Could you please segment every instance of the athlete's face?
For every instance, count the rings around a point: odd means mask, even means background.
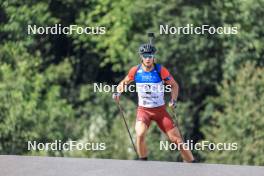
[[[152,54],[142,54],[141,59],[142,57],[143,63],[144,65],[148,67],[151,67],[153,65],[154,61],[154,55]]]

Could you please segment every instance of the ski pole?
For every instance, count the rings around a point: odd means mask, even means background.
[[[180,135],[183,141],[183,137],[179,126],[178,119],[175,112],[175,108],[173,107],[171,107],[172,113],[176,123],[176,125],[179,131]]]
[[[124,122],[128,133],[132,144],[137,157],[138,157],[138,153],[137,153],[135,145],[133,141],[132,136],[130,132],[126,121],[125,118],[123,110],[119,102],[116,102],[119,109],[119,110]]]
[[[175,108],[174,107],[170,108],[172,109],[174,119],[176,120],[176,125],[179,131],[179,133],[183,141],[184,141],[183,137],[181,133],[178,121],[178,119],[175,112]],[[195,159],[194,159],[190,162],[195,163],[199,162]]]

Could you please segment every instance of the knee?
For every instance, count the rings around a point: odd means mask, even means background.
[[[180,136],[172,135],[173,136],[169,136],[170,141],[177,144],[183,143],[183,141],[181,137]]]
[[[145,136],[143,135],[137,135],[137,141],[140,142],[144,142],[145,140]]]
[[[145,139],[145,136],[147,129],[144,125],[136,125],[135,131],[136,131],[137,140],[142,141]]]
[[[137,139],[141,141],[143,141],[145,138],[145,132],[142,130],[137,130],[136,133]]]

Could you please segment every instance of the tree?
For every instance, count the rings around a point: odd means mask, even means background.
[[[41,62],[38,56],[33,56],[27,53],[25,49],[17,44],[12,42],[1,45],[0,54],[1,59],[2,59],[0,67],[0,96],[1,100],[0,107],[0,149],[2,154],[23,154],[29,152],[27,149],[27,141],[48,142],[58,139],[64,140],[64,141],[73,136],[72,133],[72,123],[74,112],[71,106],[61,95],[59,82],[70,75],[69,63],[66,62],[56,67],[50,67],[44,72],[39,72],[39,67]],[[64,70],[67,72],[60,72]]]
[[[220,96],[215,99],[210,100],[207,106],[207,110],[205,116],[208,116],[203,121],[205,126],[202,128],[206,139],[215,143],[221,142],[226,143],[238,143],[238,149],[234,151],[209,151],[205,154],[206,161],[211,162],[221,161],[221,163],[236,164],[263,165],[264,161],[263,157],[264,151],[263,147],[264,145],[264,121],[263,117],[264,113],[264,69],[260,67],[255,67],[255,65],[251,63],[247,63],[241,67],[234,78],[230,79],[226,79],[223,81],[221,86],[218,86],[218,91]]]

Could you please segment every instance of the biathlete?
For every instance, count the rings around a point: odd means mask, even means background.
[[[174,123],[171,117],[166,109],[164,98],[164,89],[160,89],[164,83],[171,86],[171,99],[169,103],[169,107],[172,108],[176,106],[179,88],[177,83],[169,72],[165,67],[155,63],[154,55],[156,51],[156,49],[153,45],[149,44],[144,44],[139,47],[139,52],[141,60],[141,64],[138,65],[131,68],[128,74],[118,85],[117,92],[113,94],[113,99],[119,103],[120,98],[121,94],[124,90],[125,86],[135,81],[137,89],[138,97],[138,104],[136,122],[135,126],[136,136],[136,146],[138,155],[140,160],[147,160],[147,147],[145,141],[146,134],[149,127],[151,123],[151,121],[155,121],[159,127],[168,137],[170,141],[174,143],[179,144],[184,142],[182,138],[178,128]],[[180,152],[182,157],[185,162],[196,162],[190,150],[187,150],[180,146]]]

